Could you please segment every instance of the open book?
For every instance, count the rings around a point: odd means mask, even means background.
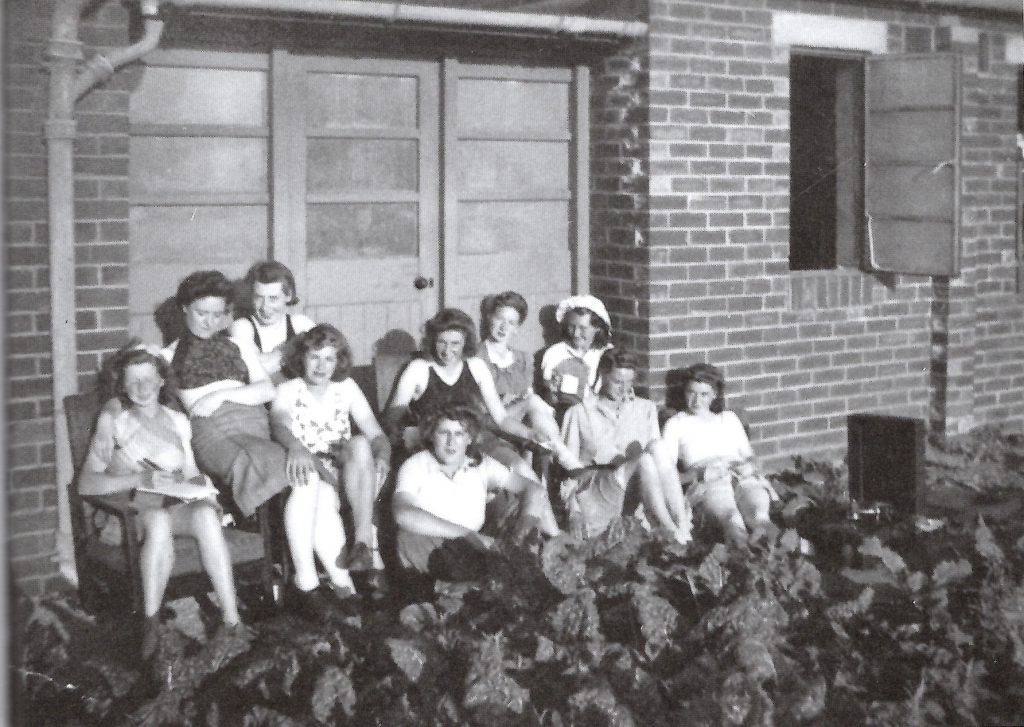
[[[217,489],[207,482],[200,484],[188,481],[170,483],[165,486],[152,485],[134,489],[133,502],[155,506],[165,506],[181,502],[191,502],[216,496]]]

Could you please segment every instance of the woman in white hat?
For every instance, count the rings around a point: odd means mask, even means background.
[[[547,400],[558,410],[564,411],[567,407],[582,401],[595,393],[599,385],[598,376],[598,365],[604,352],[613,347],[610,341],[611,327],[609,314],[602,301],[591,295],[569,296],[560,302],[556,310],[555,317],[561,328],[563,340],[546,349],[541,362],[541,375],[547,391]]]

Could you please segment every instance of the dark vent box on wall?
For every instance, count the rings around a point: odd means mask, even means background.
[[[897,514],[911,515],[920,512],[923,506],[925,451],[925,423],[922,419],[871,414],[853,414],[848,416],[848,457],[850,496],[861,505],[878,502],[889,503]]]

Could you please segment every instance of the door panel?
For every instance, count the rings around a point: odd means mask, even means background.
[[[438,254],[438,66],[433,63],[289,56],[275,54],[275,78],[286,74],[296,91],[274,115],[295,132],[297,142],[288,154],[274,159],[288,169],[275,170],[289,185],[291,210],[284,211],[291,224],[279,256],[297,272],[305,313],[315,320],[337,325],[351,341],[356,365],[370,364],[375,341],[396,328],[417,338],[420,323],[437,309],[438,287],[416,288],[417,276],[436,281],[440,277]],[[287,202],[275,199],[275,208]]]
[[[531,310],[519,333],[515,346],[533,352],[543,345],[539,311],[571,293],[573,282],[570,215],[573,143],[568,130],[574,127],[571,114],[572,74],[569,69],[529,69],[504,66],[450,64],[445,82],[457,84],[446,112],[457,117],[446,121],[457,130],[446,137],[446,144],[456,146],[455,164],[449,166],[453,210],[446,230],[445,299],[477,318],[481,297],[511,289],[525,296]]]
[[[166,318],[158,308],[174,295],[180,279],[197,269],[218,269],[230,277],[241,277],[252,262],[269,256],[269,132],[267,100],[269,58],[265,55],[178,51],[158,51],[148,56],[139,82],[130,95],[130,198],[129,333],[153,344],[166,338],[157,321],[174,322],[173,315]]]

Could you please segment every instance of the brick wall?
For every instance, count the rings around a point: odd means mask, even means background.
[[[652,287],[647,240],[649,99],[646,42],[640,39],[604,61],[592,72],[590,117],[591,193],[590,290],[606,303],[612,318],[613,336],[618,345],[634,351],[641,357],[645,369],[648,365],[649,309],[652,304]]]
[[[57,509],[50,343],[46,155],[42,128],[47,112],[47,72],[44,64],[52,1],[14,0],[6,4],[5,78],[6,250],[5,288],[8,380],[6,394],[8,545],[12,576],[24,592],[35,595],[58,580],[55,560]],[[81,287],[76,298],[79,358],[78,365],[85,386],[91,383],[101,353],[121,345],[126,337],[127,225],[127,94],[113,83],[92,92],[78,107],[78,138],[75,143],[76,279]],[[127,17],[120,3],[108,3],[92,9],[83,21],[81,34],[86,58],[101,47],[124,45],[127,41]]]
[[[703,359],[722,366],[729,380],[730,404],[749,409],[757,447],[770,466],[785,464],[792,453],[843,454],[846,416],[849,412],[868,411],[927,417],[949,431],[1001,418],[1020,419],[1021,316],[1012,287],[1014,265],[1012,227],[1013,201],[1011,121],[1017,108],[1010,92],[1012,73],[995,57],[985,73],[965,73],[964,136],[964,275],[949,282],[922,277],[843,271],[791,272],[788,267],[789,141],[789,49],[772,43],[772,12],[782,10],[885,21],[888,52],[927,51],[969,36],[955,17],[851,5],[764,0],[701,3],[666,0],[650,4],[650,260],[652,316],[649,341],[652,394],[670,391],[675,369]],[[997,54],[1007,26],[989,25],[991,52]]]

